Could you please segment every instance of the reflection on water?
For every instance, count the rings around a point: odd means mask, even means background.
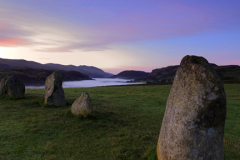
[[[63,88],[70,88],[87,87],[92,87],[103,86],[120,85],[125,85],[140,84],[144,84],[144,82],[132,83],[126,82],[130,80],[128,79],[121,79],[105,78],[95,78],[94,80],[90,80],[76,81],[69,81],[63,82]],[[26,88],[44,88],[44,86],[26,86]]]

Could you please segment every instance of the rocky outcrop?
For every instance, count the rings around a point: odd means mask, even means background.
[[[25,94],[25,85],[23,83],[17,76],[13,75],[11,76],[6,78],[2,78],[0,84],[0,95],[5,95],[6,93],[9,97],[18,99],[19,98],[23,98]]]
[[[195,160],[223,160],[223,141],[226,112],[226,97],[223,84],[219,77],[209,64],[207,60],[202,57],[192,56],[185,56],[182,60],[180,65],[176,73],[174,80],[167,103],[166,109],[163,120],[157,146],[157,155],[159,160],[165,160],[169,159],[174,160],[184,160],[188,159]]]
[[[64,91],[62,87],[62,76],[60,72],[56,71],[49,76],[47,78],[45,82],[44,99],[45,97],[44,104],[46,104],[56,106],[65,106],[66,104],[65,96]]]
[[[72,105],[71,110],[72,114],[77,115],[81,115],[85,117],[91,115],[93,115],[93,110],[92,103],[91,99],[89,95],[86,91],[84,91],[80,94],[82,95],[77,99],[76,99]]]

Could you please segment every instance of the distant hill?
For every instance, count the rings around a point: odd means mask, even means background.
[[[170,66],[158,69],[154,69],[148,76],[141,78],[135,79],[136,82],[149,82],[154,83],[169,82],[173,82],[174,78],[174,77],[179,66],[180,65],[175,65],[177,66]],[[240,66],[236,65],[220,66],[215,65],[217,64],[211,64],[211,65],[213,68],[221,78],[222,79],[224,83],[239,83],[240,81]]]
[[[222,79],[225,82],[231,82],[229,83],[234,82],[232,83],[236,82],[240,82],[240,66],[236,65],[228,65],[226,66],[219,66],[213,67],[214,69],[217,73]]]
[[[100,78],[109,77],[113,75],[114,74],[107,73],[100,69],[96,67],[90,66],[81,65],[81,66],[68,65],[64,65],[48,63],[49,64],[44,64],[45,67],[50,68],[56,70],[60,70],[73,71],[77,71],[87,75],[92,78]]]
[[[20,78],[22,80],[25,85],[44,85],[47,77],[55,71],[53,70],[35,69],[24,67],[21,68],[5,69],[0,70],[0,79],[5,77],[10,76],[14,74]],[[92,79],[88,76],[76,71],[66,71],[60,70],[60,72],[62,75],[62,76],[63,81],[67,81],[84,80],[90,80]]]
[[[115,78],[130,79],[135,79],[144,77],[149,75],[150,73],[145,72],[141,71],[128,70],[126,71],[120,72],[119,74],[109,77],[111,78]]]
[[[135,81],[140,82],[153,82],[151,83],[166,82],[173,81],[174,77],[179,65],[175,65],[177,66],[170,66],[158,69],[156,69],[152,70],[152,71],[148,76],[141,78],[135,79]]]
[[[87,75],[92,78],[100,78],[109,77],[113,75],[114,74],[104,72],[104,71],[96,67],[90,66],[80,66],[68,65],[52,64],[54,63],[44,64],[38,63],[33,61],[19,60],[4,59],[0,58],[0,70],[3,69],[9,69],[19,67],[26,67],[36,69],[55,70],[75,71],[77,71]]]

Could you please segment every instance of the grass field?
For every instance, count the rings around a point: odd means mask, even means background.
[[[5,97],[0,99],[0,159],[43,159],[96,160],[101,159],[105,160],[130,159],[134,160],[143,159],[155,159],[156,154],[156,146],[165,109],[166,103],[172,85],[155,85],[149,86],[145,86],[118,86],[110,87],[80,88],[64,89],[66,98],[68,105],[63,107],[53,108],[55,107],[42,107],[43,89],[27,89],[25,98],[20,100],[13,100]],[[227,115],[225,127],[224,150],[225,160],[235,159],[240,160],[240,84],[226,84],[225,89],[227,96]],[[79,97],[82,91],[87,91],[92,99],[94,109],[98,111],[94,118],[78,118],[71,115],[70,108],[75,99]]]

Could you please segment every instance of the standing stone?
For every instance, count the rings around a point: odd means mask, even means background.
[[[84,91],[80,94],[82,95],[77,99],[76,99],[72,105],[71,110],[72,114],[77,115],[83,115],[85,117],[89,115],[93,115],[93,110],[92,103],[91,99],[89,95],[86,91]]]
[[[5,80],[6,82],[7,78],[2,78],[0,82],[0,96],[3,95],[7,94],[6,93],[6,89]]]
[[[167,103],[166,109],[163,120],[157,146],[157,152],[158,160],[224,160],[223,151],[223,144],[224,128],[226,113],[226,97],[223,84],[221,80],[214,70],[212,69],[207,60],[202,57],[192,56],[185,56],[182,60],[180,65],[176,73],[174,80]]]
[[[19,98],[23,98],[25,94],[25,86],[23,82],[15,75],[13,75],[7,78],[3,78],[1,81],[0,88],[2,89],[0,89],[1,91],[0,92],[4,94],[4,91],[9,97],[18,99]]]
[[[62,76],[60,72],[56,71],[51,74],[51,75],[47,77],[45,82],[44,99],[45,97],[44,104],[45,104],[57,106],[65,106],[66,104],[66,102],[63,88],[62,87]]]

